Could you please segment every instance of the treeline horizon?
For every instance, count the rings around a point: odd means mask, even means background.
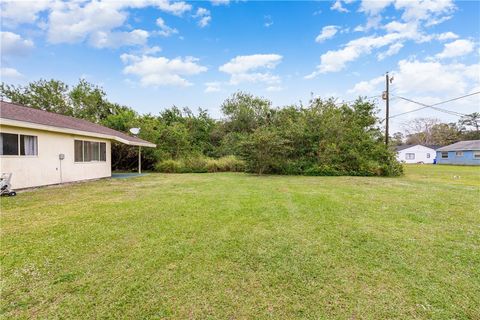
[[[384,144],[384,137],[374,104],[360,98],[350,105],[336,103],[334,99],[313,98],[306,104],[273,107],[270,100],[239,91],[233,94],[221,104],[222,119],[213,119],[206,110],[200,108],[195,112],[188,108],[180,109],[174,106],[163,110],[156,114],[140,114],[130,107],[110,102],[105,91],[101,88],[82,79],[75,85],[71,87],[61,81],[40,79],[21,87],[2,83],[0,87],[1,98],[30,107],[85,119],[126,133],[133,127],[140,128],[139,137],[156,144],[156,148],[143,148],[143,165],[145,169],[166,172],[193,172],[242,171],[261,174],[323,175],[394,176],[402,175],[402,166],[397,162],[394,152]],[[112,146],[112,169],[117,170],[134,170],[137,164],[137,149],[114,142]]]

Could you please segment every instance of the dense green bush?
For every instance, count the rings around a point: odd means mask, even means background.
[[[170,173],[194,173],[217,172],[245,172],[245,162],[242,160],[234,156],[226,156],[218,159],[203,157],[205,156],[197,156],[176,160],[169,159],[160,161],[155,165],[155,170],[159,172]]]

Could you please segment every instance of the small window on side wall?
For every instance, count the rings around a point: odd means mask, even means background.
[[[0,155],[27,156],[34,156],[38,155],[38,140],[37,136],[25,135],[8,133],[2,132],[0,135]]]
[[[427,152],[426,157],[429,159],[431,157],[429,152],[428,154]]]
[[[408,160],[414,160],[415,158],[415,154],[413,153],[406,153],[405,155],[405,159]]]
[[[441,158],[446,159],[448,158],[448,152],[441,152]]]
[[[102,143],[104,142],[100,143],[100,161],[106,161],[106,143]]]
[[[3,133],[0,133],[0,141],[1,147],[0,149],[1,155],[17,155],[18,157],[18,134],[5,133],[1,132]]]
[[[474,151],[473,156],[474,159],[480,160],[480,151]]]
[[[457,157],[463,157],[463,151],[457,151],[456,154]]]

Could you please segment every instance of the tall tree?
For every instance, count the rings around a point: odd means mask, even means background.
[[[479,132],[480,128],[480,113],[478,112],[473,112],[475,113],[468,114],[464,116],[462,116],[459,122],[460,124],[461,125],[473,127],[477,133]]]
[[[60,81],[51,79],[52,80],[47,80],[41,79],[37,81],[31,82],[25,86],[18,86],[2,83],[0,89],[0,94],[2,99],[6,98],[13,102],[28,106],[34,108],[72,116],[74,115],[74,109],[73,109],[68,95],[69,89],[68,85]]]

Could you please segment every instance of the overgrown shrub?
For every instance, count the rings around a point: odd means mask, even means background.
[[[159,172],[170,173],[179,173],[181,169],[182,165],[180,161],[169,159],[165,160],[162,160],[158,162],[155,166],[155,170]]]
[[[242,160],[234,156],[228,156],[217,159],[200,156],[196,157],[192,157],[176,160],[171,159],[159,161],[155,166],[155,170],[159,172],[170,173],[194,173],[217,172],[245,172],[245,162]]]
[[[244,172],[245,170],[245,161],[241,160],[236,157],[231,155],[232,156],[227,156],[217,159],[213,159],[214,163],[210,162],[210,164],[211,168],[217,170],[215,171],[210,171],[209,169],[209,172]]]

